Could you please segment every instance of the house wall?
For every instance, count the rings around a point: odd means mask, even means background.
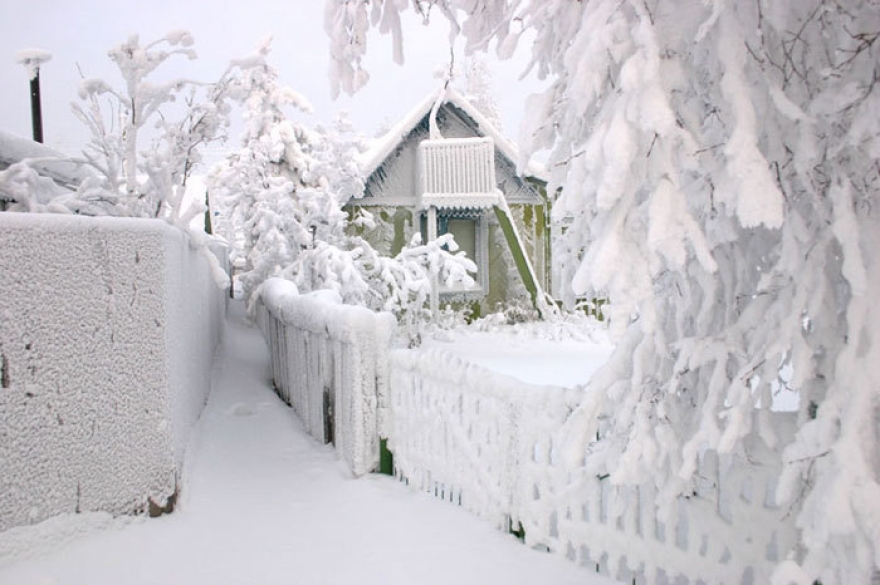
[[[209,392],[212,355],[220,336],[225,295],[215,284],[206,260],[182,232],[161,221],[15,213],[2,213],[0,221],[0,375],[0,530],[37,522],[57,514],[102,510],[118,515],[143,510],[150,499],[161,505],[176,492],[186,441]]]

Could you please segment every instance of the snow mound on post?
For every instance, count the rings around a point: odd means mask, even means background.
[[[16,62],[20,64],[25,65],[28,70],[29,75],[29,79],[33,80],[38,74],[40,65],[51,60],[52,56],[50,52],[40,49],[27,49],[16,52]]]

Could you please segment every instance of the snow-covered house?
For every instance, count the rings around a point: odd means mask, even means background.
[[[360,161],[366,182],[363,197],[351,200],[348,205],[353,215],[361,208],[370,212],[379,227],[361,233],[381,254],[396,255],[416,232],[428,239],[447,233],[453,234],[458,245],[478,266],[475,286],[465,289],[440,289],[440,302],[469,303],[482,314],[518,299],[526,301],[548,288],[549,264],[548,206],[539,169],[535,165],[524,175],[517,172],[517,150],[470,102],[452,89],[428,97],[383,136],[373,142]]]

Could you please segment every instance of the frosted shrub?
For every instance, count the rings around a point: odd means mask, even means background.
[[[280,273],[295,282],[301,291],[328,289],[338,292],[344,303],[365,306],[374,310],[390,312],[397,318],[404,336],[414,343],[419,338],[424,324],[438,321],[428,308],[432,288],[439,282],[452,287],[460,283],[471,286],[474,279],[468,274],[476,271],[476,266],[461,253],[447,251],[455,246],[450,235],[446,235],[426,244],[421,244],[420,235],[416,234],[411,242],[396,257],[386,257],[379,254],[363,239],[347,236],[335,243],[319,242],[312,248],[303,251],[295,262]]]
[[[801,546],[778,564],[776,583],[865,583],[880,566],[880,369],[880,308],[872,300],[880,291],[880,90],[880,8],[876,1],[745,2],[512,0],[441,0],[412,6],[447,17],[472,51],[496,46],[500,55],[509,55],[527,30],[531,35],[532,67],[551,84],[544,93],[529,97],[521,143],[523,156],[550,147],[551,193],[562,187],[553,220],[569,226],[554,249],[565,283],[564,302],[595,297],[611,299],[602,309],[618,342],[615,355],[593,379],[586,399],[568,421],[568,461],[617,484],[655,483],[667,511],[678,496],[693,489],[698,459],[706,450],[748,458],[750,441],[759,440],[783,455],[784,468],[776,497],[795,512]],[[351,91],[368,79],[361,65],[370,24],[379,24],[401,45],[399,13],[408,3],[328,0],[328,26],[336,87]],[[783,435],[771,409],[773,393],[787,386],[801,397],[796,436]]]
[[[151,74],[172,57],[196,58],[192,37],[184,31],[175,31],[154,42],[142,44],[136,35],[109,51],[109,56],[117,65],[124,82],[123,88],[115,88],[99,78],[82,81],[79,91],[80,102],[72,105],[74,113],[90,130],[91,136],[80,157],[69,160],[87,169],[75,191],[57,189],[45,182],[38,184],[25,178],[20,171],[1,173],[0,182],[5,193],[16,190],[10,210],[65,212],[89,215],[114,215],[163,218],[185,229],[196,215],[204,212],[205,206],[198,201],[184,208],[183,196],[187,179],[192,169],[200,160],[200,147],[220,137],[227,122],[228,107],[227,100],[228,78],[224,75],[217,83],[209,84],[180,79],[157,83],[150,80]],[[28,188],[15,190],[9,183],[28,182]]]

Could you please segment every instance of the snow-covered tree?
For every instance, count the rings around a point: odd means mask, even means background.
[[[414,0],[415,10],[444,14],[473,50],[484,50],[495,40],[500,54],[509,55],[525,31],[533,32],[531,67],[553,82],[544,93],[529,98],[521,142],[523,154],[552,147],[550,192],[563,187],[553,213],[568,226],[558,250],[569,251],[558,260],[567,283],[566,303],[601,293],[611,300],[604,310],[619,341],[615,356],[596,378],[568,428],[574,441],[568,457],[616,483],[655,482],[667,504],[691,487],[701,451],[747,454],[747,439],[756,437],[783,454],[784,470],[776,497],[797,510],[802,549],[781,562],[774,577],[777,583],[865,583],[880,566],[880,506],[880,309],[870,300],[880,292],[880,5],[875,1],[805,0],[801,2],[709,2],[618,0]],[[328,0],[327,20],[337,86],[351,92],[368,77],[360,68],[370,24],[379,24],[401,44],[399,14],[410,3]],[[771,408],[774,392],[795,391],[800,398],[796,437],[782,435]]]
[[[184,79],[155,83],[150,80],[151,74],[167,61],[176,56],[196,59],[192,37],[186,31],[173,31],[161,39],[142,45],[136,34],[108,54],[118,67],[124,82],[124,88],[115,89],[102,80],[88,79],[83,82],[79,92],[82,103],[73,105],[74,114],[91,130],[91,138],[83,154],[86,163],[97,171],[95,176],[80,187],[76,199],[81,203],[75,211],[92,214],[102,213],[163,218],[185,227],[192,218],[204,211],[201,201],[184,210],[183,199],[187,177],[200,158],[199,147],[218,138],[227,123],[229,109],[226,99],[227,80],[223,78],[215,84],[204,84]]]
[[[181,79],[158,83],[151,82],[150,76],[168,60],[178,56],[196,59],[192,37],[186,31],[175,31],[144,46],[136,35],[109,51],[109,57],[117,64],[125,86],[117,89],[103,80],[87,79],[82,82],[79,92],[80,102],[72,105],[74,113],[89,129],[91,136],[80,158],[70,159],[90,172],[81,172],[82,181],[74,191],[59,191],[44,182],[40,185],[31,181],[31,188],[21,189],[12,210],[71,212],[89,215],[119,215],[163,218],[186,229],[192,218],[205,211],[201,201],[184,208],[184,194],[186,181],[194,165],[200,161],[200,147],[221,137],[227,122],[229,107],[226,101],[228,80],[224,76],[216,83],[210,84]],[[4,184],[25,176],[19,172],[0,178]]]
[[[231,95],[244,105],[245,130],[242,135],[240,148],[212,170],[208,185],[214,196],[226,208],[234,234],[231,238],[233,264],[243,263],[244,269],[240,276],[246,297],[250,298],[259,285],[283,266],[292,263],[303,248],[311,245],[320,225],[335,227],[333,213],[342,214],[332,202],[315,195],[316,191],[304,192],[310,186],[305,176],[314,163],[311,153],[316,139],[314,133],[288,116],[287,109],[311,112],[311,106],[303,96],[279,83],[277,70],[267,62],[272,39],[264,39],[253,56],[233,62]]]

